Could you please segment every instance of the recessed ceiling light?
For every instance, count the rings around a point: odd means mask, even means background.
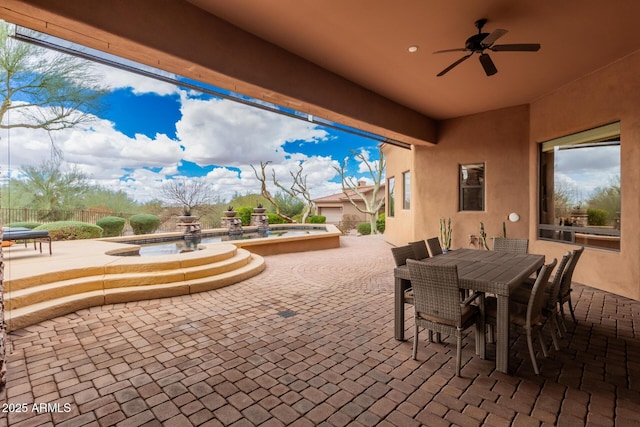
[[[415,45],[413,45],[408,47],[408,50],[410,53],[414,53],[418,51],[419,47]]]

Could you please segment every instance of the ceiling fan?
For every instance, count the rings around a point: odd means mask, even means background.
[[[479,53],[479,60],[487,76],[496,74],[497,70],[490,56],[483,51],[490,50],[495,52],[504,51],[511,51],[534,52],[540,50],[540,44],[511,44],[493,45],[497,40],[509,31],[502,29],[497,29],[490,33],[483,33],[482,30],[488,19],[479,19],[474,23],[479,32],[466,40],[464,48],[441,50],[433,53],[440,53],[461,51],[470,52],[437,74],[438,77],[442,76],[467,59],[475,53]]]

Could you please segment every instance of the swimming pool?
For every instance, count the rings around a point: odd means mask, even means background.
[[[207,245],[222,242],[230,242],[239,247],[249,246],[261,247],[263,242],[267,245],[278,240],[302,239],[316,235],[327,235],[328,231],[326,226],[297,225],[271,227],[266,231],[259,231],[254,228],[249,228],[247,232],[230,234],[227,230],[206,230],[199,234],[191,235],[166,235],[158,237],[150,236],[143,238],[133,237],[127,240],[119,240],[119,242],[131,245],[130,249],[109,252],[110,255],[125,256],[141,256],[145,257],[178,254],[192,252],[200,250]],[[250,245],[248,241],[255,241]]]

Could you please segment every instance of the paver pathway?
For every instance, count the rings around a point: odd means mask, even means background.
[[[562,350],[541,361],[542,376],[533,376],[524,339],[515,342],[512,353],[513,376],[494,372],[492,360],[479,360],[473,353],[473,335],[465,337],[462,378],[454,376],[455,343],[429,344],[422,340],[418,361],[411,360],[411,341],[399,342],[393,339],[393,262],[388,244],[376,236],[345,236],[339,249],[267,257],[267,269],[260,275],[227,288],[195,295],[92,308],[11,333],[8,382],[3,409],[13,411],[1,413],[0,426],[120,426],[321,425],[442,426],[640,425],[640,303],[578,285],[574,297],[579,323],[561,343]],[[411,307],[407,306],[407,337],[412,335]]]

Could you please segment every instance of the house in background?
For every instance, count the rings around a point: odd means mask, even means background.
[[[346,195],[344,192],[319,198],[312,200],[316,209],[316,214],[325,216],[327,223],[344,225],[350,228],[354,227],[357,223],[369,221],[370,216],[358,210],[351,202],[347,194],[352,198],[361,209],[366,210],[364,202],[353,190],[346,189]],[[366,181],[358,181],[358,191],[368,199],[374,189],[373,185],[366,185]],[[385,195],[385,185],[381,183],[376,200],[384,199]],[[379,211],[379,215],[385,212],[385,204],[383,203]]]

